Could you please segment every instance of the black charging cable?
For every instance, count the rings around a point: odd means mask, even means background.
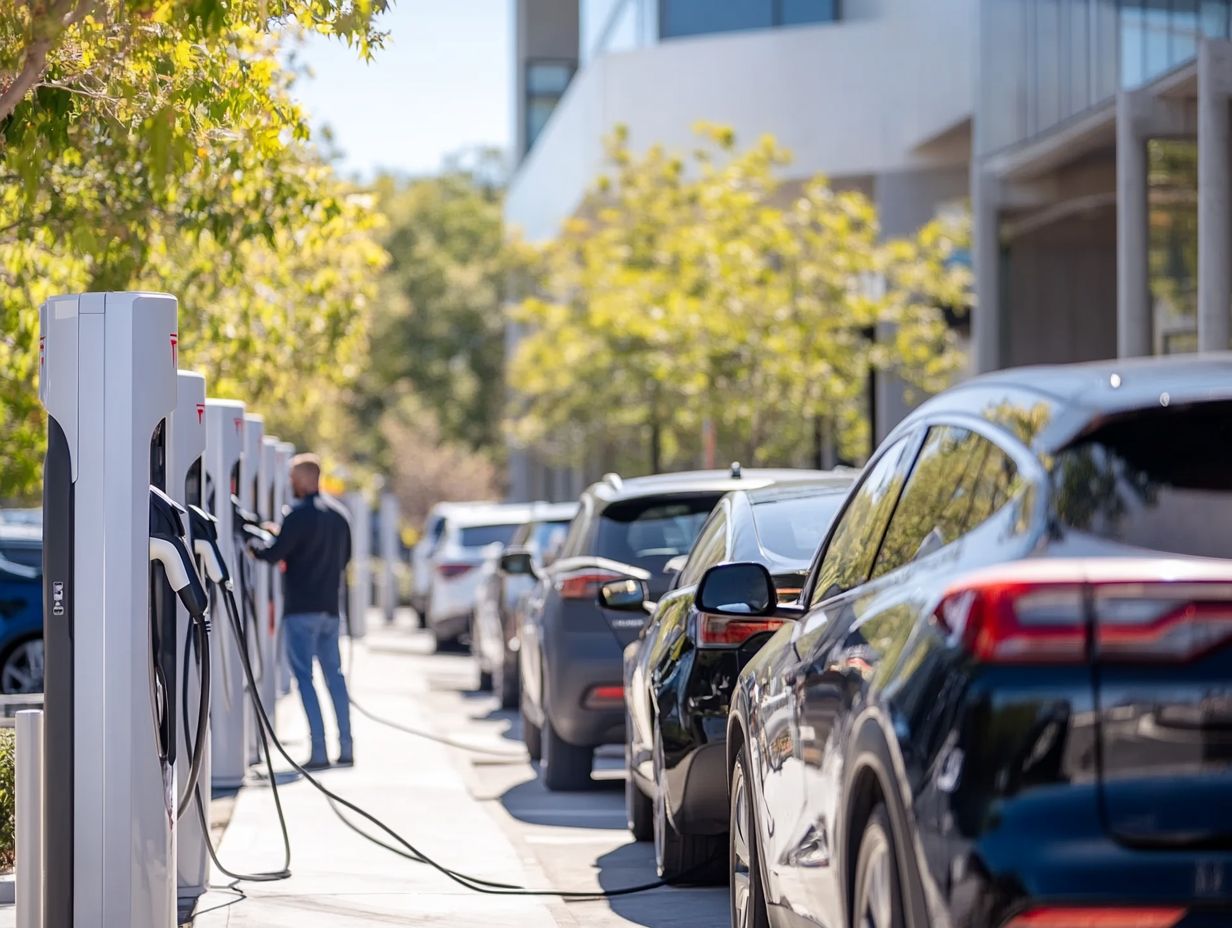
[[[278,739],[264,706],[258,697],[253,703],[258,717],[258,724],[263,727],[262,743],[267,746],[271,741],[282,757],[310,784],[329,800],[331,809],[354,831],[366,839],[388,850],[393,850],[384,843],[350,823],[335,806],[341,806],[370,823],[408,853],[400,855],[430,867],[462,887],[481,894],[538,897],[554,897],[568,899],[594,899],[618,897],[645,892],[686,881],[688,877],[711,867],[715,861],[709,860],[685,872],[676,880],[657,880],[642,884],[607,890],[574,891],[533,889],[513,884],[494,882],[453,870],[423,852],[385,822],[356,804],[325,787],[306,769],[292,758]],[[250,682],[254,676],[246,648],[240,648],[241,659]]]

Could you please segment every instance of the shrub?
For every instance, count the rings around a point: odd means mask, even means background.
[[[14,864],[15,848],[15,731],[11,729],[0,729],[0,870],[11,870]]]

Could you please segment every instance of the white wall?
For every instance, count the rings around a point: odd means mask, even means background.
[[[769,131],[794,152],[796,161],[789,173],[798,176],[822,172],[838,178],[940,166],[937,157],[914,151],[919,144],[971,116],[975,0],[858,0],[859,17],[838,23],[679,39],[594,60],[578,76],[513,180],[506,204],[507,219],[533,241],[553,235],[603,167],[601,138],[617,124],[627,124],[635,150],[657,142],[685,151],[695,143],[691,127],[698,119],[729,124],[748,142]]]

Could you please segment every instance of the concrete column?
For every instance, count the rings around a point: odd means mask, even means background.
[[[1134,93],[1121,91],[1117,98],[1116,160],[1117,176],[1117,345],[1119,358],[1152,354],[1153,339],[1148,270],[1148,192],[1146,138],[1140,133],[1138,101]]]
[[[992,371],[1002,366],[1000,286],[999,186],[995,178],[980,168],[977,163],[972,170],[972,203],[973,215],[972,248],[975,277],[974,286],[975,303],[972,316],[973,368],[976,373]]]
[[[1232,158],[1230,154],[1229,99],[1232,88],[1232,44],[1225,40],[1216,41],[1204,40],[1200,46],[1198,60],[1198,346],[1200,351],[1228,350],[1232,309]]]

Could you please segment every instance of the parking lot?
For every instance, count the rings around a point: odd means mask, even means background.
[[[322,773],[321,782],[382,818],[423,851],[451,867],[485,879],[540,888],[587,891],[613,890],[655,880],[652,845],[633,843],[624,821],[622,760],[616,752],[599,758],[593,791],[549,795],[538,782],[519,742],[516,712],[500,711],[491,695],[476,693],[474,664],[463,654],[433,654],[430,638],[403,615],[392,629],[376,625],[356,652],[351,679],[356,702],[374,714],[509,758],[463,750],[395,731],[355,713],[357,767]],[[281,790],[292,839],[292,879],[277,884],[245,884],[246,899],[223,908],[237,896],[215,889],[199,900],[197,926],[358,926],[414,923],[459,926],[694,926],[723,924],[727,917],[726,888],[662,888],[630,896],[586,901],[480,895],[455,885],[439,874],[372,845],[347,829],[315,791],[300,781]],[[219,852],[228,868],[273,868],[281,862],[281,839],[268,788],[254,786],[241,791]],[[285,699],[279,705],[279,723],[292,754],[306,746],[298,700]]]

